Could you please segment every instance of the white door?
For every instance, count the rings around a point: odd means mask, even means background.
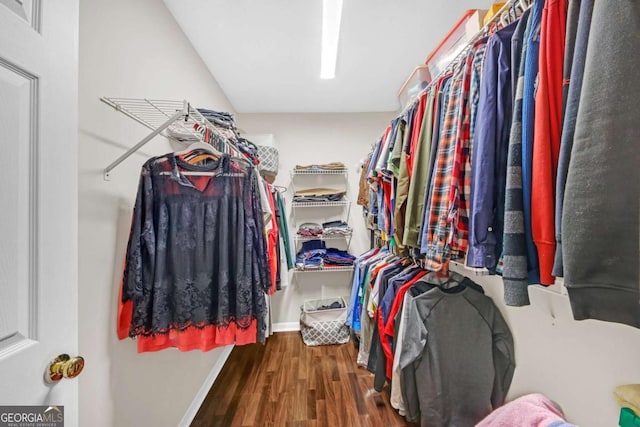
[[[0,0],[0,307],[0,405],[64,405],[65,426],[77,426],[78,379],[64,379],[53,385],[46,385],[43,374],[49,361],[61,353],[77,356],[77,132],[78,0]]]

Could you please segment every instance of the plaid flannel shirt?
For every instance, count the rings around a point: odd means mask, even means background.
[[[471,127],[472,112],[475,118],[479,96],[478,89],[487,37],[476,42],[466,57],[463,63],[463,76],[458,119],[458,136],[456,145],[449,201],[451,208],[449,219],[453,228],[450,242],[451,259],[465,258],[469,240],[469,207],[471,187],[471,154],[472,150]]]
[[[458,135],[458,125],[457,120],[459,115],[460,103],[464,73],[464,66],[458,66],[443,91],[448,91],[445,101],[446,106],[443,111],[444,121],[438,146],[437,158],[432,179],[431,201],[427,233],[428,240],[426,258],[426,268],[430,270],[447,272],[450,255],[450,245],[452,229],[450,219],[451,208],[450,203],[450,193],[454,163],[456,143]]]

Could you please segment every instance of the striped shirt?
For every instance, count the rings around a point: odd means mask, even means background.
[[[507,161],[507,170],[505,196],[505,209],[503,239],[502,269],[504,288],[504,299],[506,304],[512,306],[530,305],[528,292],[526,247],[524,230],[524,211],[522,182],[522,128],[525,62],[528,52],[526,43],[524,43],[521,57],[514,101],[513,119],[511,125]],[[531,15],[529,15],[525,31],[524,40],[528,38],[531,27]]]

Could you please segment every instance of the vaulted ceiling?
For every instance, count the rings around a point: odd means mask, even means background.
[[[335,80],[320,80],[322,0],[163,0],[238,113],[343,112],[370,112],[393,111],[399,108],[397,93],[414,67],[420,65],[467,9],[488,8],[492,0],[344,0]]]

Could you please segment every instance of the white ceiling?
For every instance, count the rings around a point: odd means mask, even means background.
[[[426,57],[467,9],[488,7],[493,0],[344,0],[336,75],[334,80],[320,80],[320,60],[322,0],[163,0],[215,78],[238,113],[367,112],[394,111],[398,109],[397,92],[415,66],[423,63]]]

